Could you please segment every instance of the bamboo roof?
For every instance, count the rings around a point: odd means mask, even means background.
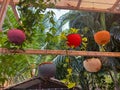
[[[120,14],[120,0],[50,0],[50,2],[55,4],[55,7],[53,8],[61,9],[76,10],[90,11],[101,12],[115,13]],[[0,0],[0,30],[2,30],[2,27],[5,16],[7,9],[8,5],[12,5],[11,6],[14,12],[16,18],[17,20],[19,19],[15,6],[16,8],[16,4],[19,3],[20,0]],[[46,2],[47,2],[47,0],[43,0]],[[55,2],[56,1],[58,2]]]
[[[55,7],[53,8],[61,9],[76,10],[90,11],[101,12],[115,13],[120,14],[120,0],[50,0],[50,2],[55,4]],[[15,7],[16,7],[16,4],[19,3],[20,0],[0,0],[0,30],[2,30],[2,27],[5,16],[7,9],[8,5],[12,5],[11,6],[14,12],[15,16],[17,20],[19,19],[18,14]],[[47,0],[43,0],[46,2],[47,2]],[[56,1],[58,2],[55,2]]]
[[[61,0],[56,3],[55,4],[56,8],[68,9],[81,10],[89,11],[104,12],[115,13],[119,13],[120,15],[120,0]],[[54,0],[50,0],[53,2],[54,2]]]
[[[61,9],[76,10],[90,11],[101,12],[115,13],[120,14],[120,0],[50,0],[50,2],[55,4],[55,7],[53,8]],[[11,6],[14,12],[15,16],[17,20],[19,19],[18,14],[15,7],[16,7],[16,4],[19,3],[20,0],[0,0],[0,30],[2,30],[2,27],[5,16],[7,9],[8,5],[12,5]],[[46,2],[47,2],[47,0],[43,0]],[[56,1],[58,2],[55,2]]]

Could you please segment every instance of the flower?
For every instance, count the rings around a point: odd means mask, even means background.
[[[97,72],[101,69],[102,65],[101,61],[99,60],[101,59],[95,58],[89,58],[91,59],[86,59],[83,63],[84,68],[89,72]]]
[[[20,45],[24,42],[26,38],[25,34],[22,30],[16,29],[12,29],[8,31],[7,34],[8,40],[12,43],[17,44],[15,45]]]
[[[75,47],[73,48],[80,46],[80,45],[82,42],[82,38],[80,34],[70,34],[68,35],[67,36],[67,45],[70,47]]]
[[[100,31],[98,31],[98,32],[94,34],[94,39],[97,44],[102,45],[107,44],[110,40],[110,33],[108,31],[104,30]]]

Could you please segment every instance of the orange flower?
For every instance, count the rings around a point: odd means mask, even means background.
[[[96,43],[100,45],[107,44],[110,40],[110,33],[108,31],[104,30],[102,31],[98,31],[98,32],[94,34],[94,39]]]

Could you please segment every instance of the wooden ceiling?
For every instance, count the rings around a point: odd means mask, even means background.
[[[89,11],[94,12],[92,11],[98,12],[102,12],[113,13],[120,14],[120,0],[57,0],[57,2],[54,1],[56,0],[51,0],[49,1],[55,4],[55,7],[53,8],[61,9],[76,10],[87,11]],[[16,9],[16,7],[15,9],[17,3],[19,3],[19,0],[0,0],[0,30],[2,30],[2,25],[4,20],[8,5],[12,5],[11,6],[14,12],[16,19],[19,19]],[[47,0],[44,0],[44,1],[48,3]]]
[[[76,10],[90,11],[103,12],[116,13],[120,14],[120,0],[57,0],[57,2],[54,1],[56,0],[50,0],[51,2],[55,4],[55,8],[61,9]],[[10,3],[8,4],[12,4],[12,5],[20,2],[18,1],[20,0],[10,0]],[[5,1],[7,0],[0,0],[0,4],[1,4]],[[48,0],[44,0],[45,2]]]
[[[0,0],[0,33],[2,30],[2,26],[4,21],[5,15],[6,17],[6,12],[9,5],[11,6],[14,12],[15,16],[17,20],[19,19],[18,14],[16,10],[16,4],[20,1],[18,0]]]
[[[56,3],[53,1],[55,0],[49,0],[53,2],[54,2],[56,7],[56,8],[63,9],[68,9],[77,10],[90,11],[103,12],[116,13],[120,14],[120,0],[61,0]]]

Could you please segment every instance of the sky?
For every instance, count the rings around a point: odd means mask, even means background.
[[[47,12],[49,10],[53,10],[56,16],[57,21],[60,17],[61,16],[66,13],[70,11],[69,10],[61,9],[47,9]],[[66,23],[63,27],[63,29],[68,29],[69,27],[68,28],[69,24],[68,26],[69,23]]]
[[[69,10],[61,9],[47,9],[47,12],[49,10],[53,10],[56,15],[56,17],[57,19],[64,14],[68,12],[69,12]]]

